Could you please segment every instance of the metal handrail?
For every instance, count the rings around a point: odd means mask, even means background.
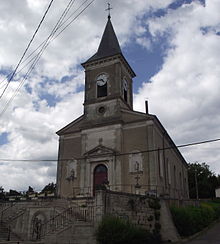
[[[73,206],[75,207],[70,207],[66,209],[62,212],[53,217],[49,220],[42,224],[42,230],[46,230],[42,233],[41,234],[41,238],[54,231],[61,228],[66,227],[66,225],[73,222],[73,218],[75,220],[81,220],[85,222],[93,222],[94,220],[94,208],[95,207],[91,206],[85,208],[78,206]]]

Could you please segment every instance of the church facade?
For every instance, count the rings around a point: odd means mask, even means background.
[[[133,110],[133,79],[135,74],[122,52],[109,16],[99,47],[97,51],[92,57],[82,64],[85,70],[85,87],[84,114],[57,132],[59,136],[59,150],[57,172],[57,196],[63,198],[70,198],[92,196],[95,194],[95,190],[104,187],[110,190],[114,191],[147,195],[165,196],[178,199],[188,198],[188,188],[187,163],[162,125],[156,116],[148,113],[147,102],[146,103],[146,113],[138,112]]]

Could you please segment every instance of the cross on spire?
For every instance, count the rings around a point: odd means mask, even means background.
[[[111,11],[110,13],[111,9],[114,9],[112,8],[111,7],[110,3],[106,3],[108,4],[108,8],[104,11],[110,11],[108,13],[108,17],[110,20],[111,16]]]

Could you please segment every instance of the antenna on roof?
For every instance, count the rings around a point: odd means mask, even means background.
[[[108,19],[112,18],[111,17],[111,11],[110,13],[111,9],[114,9],[112,8],[111,7],[110,3],[106,3],[108,4],[108,8],[106,9],[105,10],[105,11],[109,11],[108,14]]]

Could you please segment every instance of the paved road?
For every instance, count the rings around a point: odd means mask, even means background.
[[[220,244],[220,222],[216,224],[208,230],[193,240],[184,243],[187,244]]]

